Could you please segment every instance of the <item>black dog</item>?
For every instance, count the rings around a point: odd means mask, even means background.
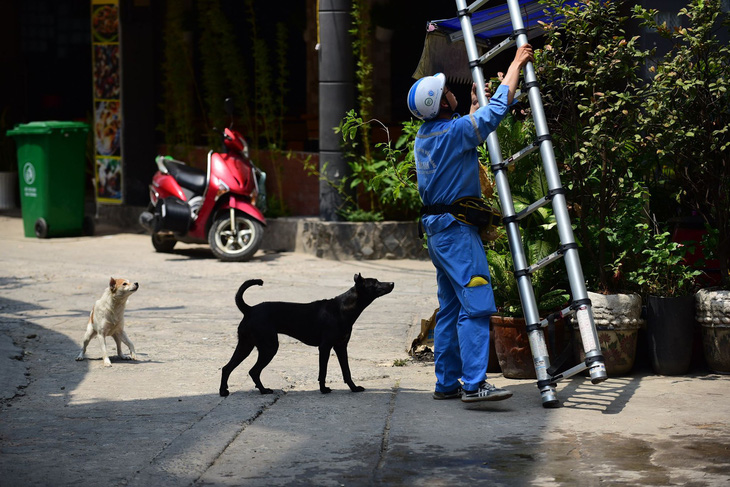
[[[283,333],[311,346],[319,346],[319,377],[320,391],[324,394],[332,392],[325,384],[328,361],[333,347],[340,364],[344,380],[353,392],[361,392],[365,388],[355,385],[352,380],[348,362],[347,349],[353,325],[363,310],[377,298],[391,292],[395,283],[383,282],[371,278],[367,279],[358,274],[354,276],[355,286],[336,298],[307,303],[265,302],[251,307],[243,301],[243,293],[249,287],[263,284],[263,280],[248,280],[241,285],[235,297],[236,303],[244,316],[238,328],[238,343],[231,359],[222,369],[222,378],[219,392],[221,396],[229,396],[228,379],[232,371],[250,354],[255,346],[258,350],[258,360],[248,373],[262,394],[272,394],[272,390],[264,387],[260,380],[260,373],[267,366],[278,351],[278,333]]]

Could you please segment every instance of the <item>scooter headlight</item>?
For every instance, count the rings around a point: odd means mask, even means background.
[[[216,200],[220,198],[223,195],[229,192],[230,192],[230,188],[225,182],[220,179],[217,179],[218,187],[215,198]]]
[[[245,139],[241,137],[240,140],[242,144],[243,150],[242,148],[242,153],[244,157],[244,158],[248,159],[249,157],[249,147]]]

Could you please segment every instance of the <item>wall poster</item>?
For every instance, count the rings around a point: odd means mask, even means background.
[[[97,201],[103,203],[123,203],[121,139],[122,133],[121,108],[121,84],[119,0],[91,0],[92,67],[93,75],[94,126]]]

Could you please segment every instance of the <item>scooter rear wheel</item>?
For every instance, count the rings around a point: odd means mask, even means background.
[[[209,230],[208,237],[209,244],[214,255],[224,261],[240,262],[247,261],[253,256],[260,246],[263,235],[263,226],[257,221],[242,213],[237,212],[234,221],[235,230],[231,228],[231,222],[229,214],[223,214],[216,219]]]

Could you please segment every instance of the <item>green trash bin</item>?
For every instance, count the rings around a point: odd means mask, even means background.
[[[25,236],[43,238],[58,236],[82,235],[84,228],[85,185],[85,156],[88,125],[82,122],[44,121],[18,125],[6,133],[15,139],[17,148],[20,197]]]

